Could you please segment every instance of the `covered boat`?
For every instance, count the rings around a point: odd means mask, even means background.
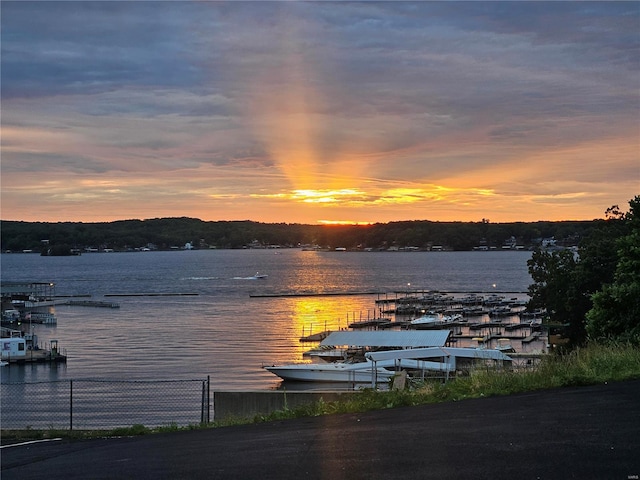
[[[392,360],[385,362],[380,362],[376,365],[364,357],[364,353],[371,350],[400,351],[419,347],[442,346],[446,344],[451,332],[446,330],[420,332],[416,331],[341,331],[333,332],[320,342],[320,349],[335,349],[339,352],[345,352],[349,349],[360,353],[344,361],[332,363],[305,363],[274,366],[264,366],[265,369],[285,380],[292,381],[315,382],[331,382],[370,383],[374,385],[378,383],[386,383],[394,376],[396,368],[415,367],[417,363],[406,360],[400,366]]]

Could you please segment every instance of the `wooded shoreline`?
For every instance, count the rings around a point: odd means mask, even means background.
[[[1,252],[44,251],[60,245],[68,248],[123,251],[145,247],[163,250],[188,248],[237,248],[300,247],[305,246],[329,249],[340,248],[351,250],[383,250],[404,249],[431,250],[434,246],[444,250],[461,251],[479,249],[532,249],[547,241],[559,246],[574,246],[591,231],[601,226],[606,220],[577,221],[492,223],[484,218],[478,222],[438,222],[426,220],[404,221],[366,225],[345,225],[337,226],[255,222],[251,221],[206,221],[185,217],[141,220],[127,220],[99,223],[65,222],[50,223],[42,222],[1,221]]]

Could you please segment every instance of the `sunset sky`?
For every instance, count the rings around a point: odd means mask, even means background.
[[[607,207],[617,204],[624,210],[640,189],[640,3],[636,2],[259,2],[57,2],[1,1],[1,216],[3,220],[87,222],[186,216],[209,220],[248,220],[291,223],[382,222],[405,220],[478,221],[590,220],[603,217]]]

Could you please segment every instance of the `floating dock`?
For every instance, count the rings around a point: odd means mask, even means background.
[[[21,357],[3,357],[2,360],[9,363],[9,365],[16,364],[47,363],[66,363],[67,359],[67,356],[59,353],[48,350],[29,350],[25,356]]]
[[[58,340],[52,339],[48,342],[49,348],[42,348],[37,345],[37,336],[32,333],[25,334],[20,331],[10,329],[3,327],[1,331],[0,346],[2,365],[11,364],[42,363],[65,363],[67,359],[66,352],[62,353],[59,347]]]
[[[62,305],[73,306],[91,307],[110,308],[118,308],[121,306],[117,303],[100,301],[84,300],[68,300],[60,304]]]
[[[249,298],[268,298],[291,297],[310,297],[333,296],[349,296],[372,295],[380,295],[380,292],[374,292],[369,291],[365,292],[312,292],[290,293],[282,293],[260,294],[251,294]]]
[[[165,296],[198,296],[198,293],[186,292],[163,293],[150,292],[146,293],[124,293],[104,294],[105,297],[143,297],[148,296],[152,297]]]
[[[299,340],[301,342],[318,342],[323,340],[332,332],[330,331],[322,331],[324,332],[320,332],[301,337]]]
[[[387,328],[400,324],[396,322],[392,322],[389,318],[377,318],[375,319],[371,319],[358,321],[350,323],[348,327],[352,329],[370,328],[372,327],[376,329]]]

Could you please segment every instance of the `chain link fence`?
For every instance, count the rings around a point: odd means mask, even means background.
[[[0,385],[0,424],[3,429],[66,429],[70,430],[109,429],[139,425],[149,427],[198,425],[210,422],[210,379],[200,380],[135,381],[117,380],[68,380],[28,383],[10,383]]]

